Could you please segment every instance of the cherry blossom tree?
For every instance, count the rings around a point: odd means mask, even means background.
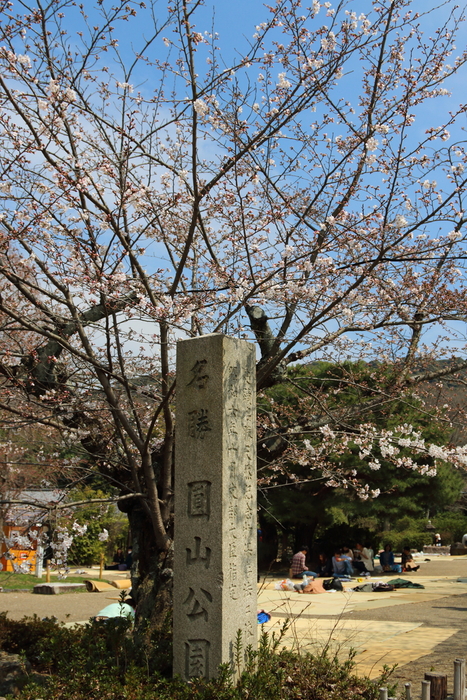
[[[467,366],[461,332],[466,313],[465,242],[466,150],[462,127],[465,108],[451,93],[464,70],[467,54],[461,45],[463,14],[446,2],[439,9],[426,2],[418,13],[408,0],[374,0],[363,15],[351,1],[302,4],[293,0],[281,0],[263,9],[264,21],[225,43],[212,28],[211,12],[198,1],[172,0],[166,4],[98,1],[93,8],[65,0],[1,1],[0,59],[0,316],[0,408],[18,423],[25,420],[47,427],[60,455],[67,449],[73,463],[92,465],[120,491],[135,537],[141,598],[157,593],[154,616],[161,614],[170,597],[175,380],[174,349],[177,339],[219,331],[255,341],[258,347],[257,383],[259,392],[283,380],[289,364],[360,357],[391,366],[390,381],[369,383],[361,400],[345,411],[337,403],[314,401],[313,411],[289,430],[304,437],[322,435],[322,450],[302,440],[299,459],[324,466],[324,479],[335,484],[349,478],[334,466],[331,474],[327,455],[358,441],[362,458],[376,464],[378,451],[404,469],[433,469],[438,456],[464,466],[467,457],[462,449],[426,445],[408,425],[383,436],[364,418],[380,404],[414,391],[421,381],[458,372]],[[278,427],[270,414],[259,428],[273,439]],[[365,483],[354,483],[363,497],[369,494]],[[442,356],[447,360],[441,368],[429,363]]]

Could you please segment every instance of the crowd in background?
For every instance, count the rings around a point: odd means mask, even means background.
[[[370,544],[357,542],[354,549],[345,546],[336,550],[331,558],[326,553],[320,553],[316,565],[312,567],[307,566],[307,557],[309,553],[309,547],[304,545],[293,555],[291,563],[291,578],[303,578],[303,576],[309,576],[314,578],[325,577],[351,578],[355,576],[370,576],[375,573],[401,573],[419,570],[414,560],[409,546],[404,547],[400,563],[396,563],[390,543],[386,544],[384,548],[377,556],[379,561],[375,561],[375,554]]]

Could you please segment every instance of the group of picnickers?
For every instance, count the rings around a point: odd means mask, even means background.
[[[319,554],[317,565],[313,567],[316,571],[311,570],[307,565],[306,561],[309,551],[309,547],[304,545],[293,555],[291,563],[291,578],[302,578],[306,576],[315,578],[324,577],[351,578],[357,576],[370,576],[374,573],[379,574],[389,572],[400,573],[404,572],[417,571],[419,567],[414,560],[409,546],[404,547],[400,563],[396,563],[391,544],[386,544],[384,548],[379,554],[379,564],[375,564],[375,557],[374,552],[370,544],[363,545],[358,542],[353,550],[346,546],[335,550],[334,555],[330,558],[324,553]]]

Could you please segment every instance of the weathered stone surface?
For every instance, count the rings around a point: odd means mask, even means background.
[[[33,589],[33,593],[40,594],[45,594],[47,595],[63,593],[86,588],[85,583],[67,583],[56,582],[52,583],[48,583],[36,584]]]
[[[219,663],[233,662],[235,639],[241,629],[243,647],[256,644],[257,632],[256,609],[256,451],[255,380],[255,348],[250,343],[218,334],[178,342],[177,356],[177,425],[175,493],[174,586],[174,672],[186,679],[196,676],[215,677]]]
[[[21,690],[28,677],[31,667],[30,663],[19,655],[15,654],[10,654],[0,651],[0,694],[5,695],[10,694],[15,695]]]
[[[451,556],[462,556],[466,554],[467,554],[467,548],[463,546],[464,545],[460,542],[458,543],[452,544],[449,549],[449,552]]]
[[[423,553],[428,554],[449,555],[451,551],[451,546],[424,545],[423,548]],[[467,553],[467,548],[464,552]]]

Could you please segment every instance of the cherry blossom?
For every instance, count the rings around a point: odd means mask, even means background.
[[[287,367],[318,361],[360,360],[388,370],[362,389],[362,399],[352,410],[339,407],[340,390],[316,398],[312,411],[286,430],[277,419],[258,417],[259,450],[280,434],[283,452],[273,455],[278,473],[294,463],[309,464],[313,477],[375,499],[378,490],[338,468],[339,455],[354,449],[375,472],[386,459],[399,468],[433,474],[438,458],[466,468],[467,452],[457,446],[429,446],[410,427],[383,432],[366,422],[369,409],[397,398],[425,400],[423,384],[451,374],[454,379],[467,367],[467,343],[462,334],[467,311],[464,243],[467,148],[462,128],[466,107],[456,102],[456,82],[463,80],[467,55],[462,42],[462,18],[454,6],[438,12],[431,2],[420,17],[402,0],[373,5],[359,15],[350,4],[313,3],[308,9],[287,1],[266,9],[260,22],[227,41],[206,27],[202,8],[177,0],[163,9],[117,2],[111,10],[99,2],[84,10],[72,4],[43,12],[36,6],[3,3],[0,51],[2,102],[0,109],[0,409],[11,427],[40,425],[54,454],[74,455],[61,468],[71,474],[89,464],[121,491],[136,538],[151,532],[153,552],[172,552],[173,462],[176,411],[175,350],[177,339],[222,332],[257,343],[257,390],[287,381]],[[65,550],[71,534],[56,533],[56,563],[66,568]],[[449,423],[448,412],[439,408],[435,419]],[[301,430],[310,446],[296,445]]]

